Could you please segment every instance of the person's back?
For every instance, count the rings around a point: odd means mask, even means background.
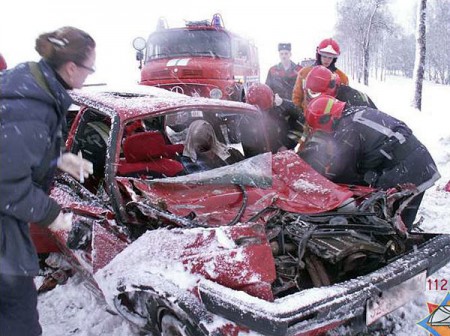
[[[315,99],[309,104],[306,118],[308,123],[316,132],[307,142],[299,155],[317,171],[334,182],[339,183],[366,185],[384,189],[394,187],[399,184],[413,183],[417,188],[417,195],[412,204],[412,210],[403,216],[406,224],[411,226],[424,192],[428,188],[440,177],[435,164],[427,149],[413,134],[410,128],[404,123],[385,113],[369,107],[348,106],[332,97],[328,96],[322,96]]]
[[[354,106],[366,106],[372,108],[377,109],[375,104],[369,96],[365,93],[347,85],[340,85],[337,90],[336,98],[341,101],[345,102],[349,105]]]
[[[410,150],[421,146],[409,128],[402,122],[378,110],[366,107],[346,107],[341,118],[336,122],[332,133],[320,133],[319,137],[324,141],[330,142],[326,151],[315,153],[311,149],[311,143],[306,144],[300,155],[316,169],[321,171],[326,177],[335,182],[340,183],[391,187],[374,178],[375,174],[380,177],[388,169],[392,168],[401,161],[405,159],[407,154],[411,154]],[[403,149],[401,145],[407,142],[408,146]],[[314,141],[317,145],[317,134]]]
[[[188,174],[199,172],[221,167],[241,161],[244,157],[239,151],[233,148],[229,148],[225,145],[218,141],[213,128],[211,124],[204,120],[195,120],[190,125],[187,133],[183,155],[180,159],[184,167],[185,173]]]

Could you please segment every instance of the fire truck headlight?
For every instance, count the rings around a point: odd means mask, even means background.
[[[210,91],[210,97],[214,99],[221,99],[223,95],[222,91],[220,89],[216,88],[215,88]]]

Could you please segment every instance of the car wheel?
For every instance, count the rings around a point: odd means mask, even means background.
[[[179,319],[174,316],[170,314],[166,314],[162,317],[161,322],[161,335],[164,336],[189,336],[189,335],[184,325]]]

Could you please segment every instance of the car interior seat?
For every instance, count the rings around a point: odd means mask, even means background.
[[[182,152],[184,145],[174,145],[166,144],[164,137],[160,132],[156,131],[136,133],[125,138],[123,145],[123,149],[124,159],[120,163],[117,170],[118,174],[124,176],[142,176],[140,175],[150,176],[154,178],[175,176],[183,171],[183,165],[174,159],[178,153]]]

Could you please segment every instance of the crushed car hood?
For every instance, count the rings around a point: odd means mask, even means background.
[[[118,177],[118,181],[128,193],[131,200],[137,203],[152,200],[152,205],[182,217],[194,218],[198,222],[213,226],[225,225],[236,217],[239,210],[244,209],[240,221],[244,222],[268,207],[275,207],[287,211],[306,214],[325,212],[337,207],[353,196],[351,191],[328,180],[315,171],[292,151],[285,151],[277,154],[265,153],[232,165],[208,171],[185,176],[147,181],[139,179]]]

